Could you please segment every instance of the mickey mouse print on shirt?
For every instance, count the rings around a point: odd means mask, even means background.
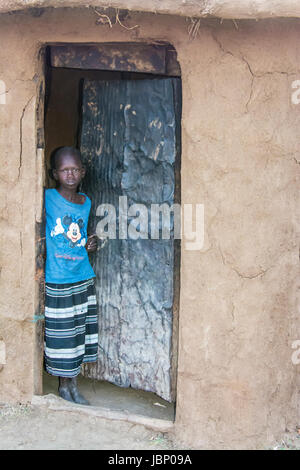
[[[74,216],[66,215],[62,218],[56,218],[56,226],[52,229],[50,234],[52,238],[61,235],[71,248],[80,247],[84,247],[86,243],[86,238],[84,228],[84,223],[81,217],[77,219]]]

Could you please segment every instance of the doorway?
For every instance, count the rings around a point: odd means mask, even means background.
[[[170,44],[155,45],[117,44],[97,45],[62,45],[48,46],[46,50],[45,149],[47,165],[53,149],[63,145],[74,146],[80,148],[87,173],[82,190],[91,197],[90,233],[95,232],[101,217],[96,215],[100,204],[110,204],[116,208],[116,239],[111,238],[105,247],[90,257],[96,276],[96,286],[99,308],[99,359],[97,363],[84,365],[80,379],[81,388],[90,384],[95,397],[89,396],[91,403],[107,402],[110,408],[121,402],[123,408],[131,402],[130,408],[143,404],[143,413],[155,417],[157,409],[166,420],[174,416],[176,396],[180,261],[180,240],[174,240],[173,231],[168,239],[162,239],[160,230],[158,239],[150,239],[150,220],[145,234],[137,223],[140,213],[132,214],[129,209],[133,204],[142,205],[150,215],[151,204],[180,203],[180,150],[181,91],[180,72],[174,49]],[[138,240],[120,235],[120,221],[124,207],[120,208],[120,200],[126,203],[127,229],[131,222],[140,234]],[[44,393],[53,389],[55,380],[47,376],[44,385]],[[47,187],[53,186],[53,182],[48,179]]]

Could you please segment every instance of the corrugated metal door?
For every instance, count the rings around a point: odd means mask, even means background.
[[[172,327],[174,244],[172,231],[170,239],[151,239],[150,228],[150,204],[174,203],[174,166],[176,150],[174,95],[177,79],[163,78],[163,79],[111,81],[84,81],[83,92],[81,134],[81,151],[88,170],[83,189],[92,199],[90,230],[94,232],[101,217],[95,216],[97,207],[104,202],[115,206],[117,217],[117,239],[111,239],[103,249],[92,255],[91,260],[97,276],[96,284],[99,306],[99,363],[84,366],[84,376],[108,381],[120,386],[152,391],[168,401],[174,400],[171,383]],[[125,214],[119,214],[119,196],[126,196],[128,209],[133,204],[142,204],[147,207],[149,223],[141,239],[119,239],[119,221]],[[128,217],[128,224],[137,222],[137,213]]]

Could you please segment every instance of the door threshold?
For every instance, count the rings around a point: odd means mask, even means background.
[[[84,377],[80,374],[77,381],[79,390],[90,403],[94,407],[119,412],[125,411],[128,415],[140,416],[152,419],[164,420],[174,422],[175,416],[175,404],[168,402],[152,392],[121,387],[105,381],[94,380]],[[43,383],[43,395],[53,394],[58,396],[58,378],[50,375],[45,372]]]
[[[33,395],[31,403],[33,406],[46,407],[51,410],[56,411],[60,411],[80,413],[109,420],[125,421],[130,423],[142,425],[147,428],[155,431],[164,432],[171,432],[174,426],[174,422],[169,420],[149,417],[128,412],[127,410],[112,410],[106,407],[80,405],[69,402],[54,394],[50,393],[50,394],[40,396],[38,395]]]

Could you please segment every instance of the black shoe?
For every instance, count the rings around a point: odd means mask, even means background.
[[[74,403],[74,399],[73,401],[72,396],[68,388],[58,388],[59,396],[64,399],[73,403]]]
[[[84,398],[79,392],[77,386],[77,377],[75,377],[71,379],[69,383],[69,389],[72,398],[75,403],[85,405],[90,405],[89,401]]]
[[[60,397],[64,399],[73,403],[74,403],[74,401],[70,392],[68,385],[70,381],[70,379],[69,378],[59,377],[59,385],[58,392]]]

